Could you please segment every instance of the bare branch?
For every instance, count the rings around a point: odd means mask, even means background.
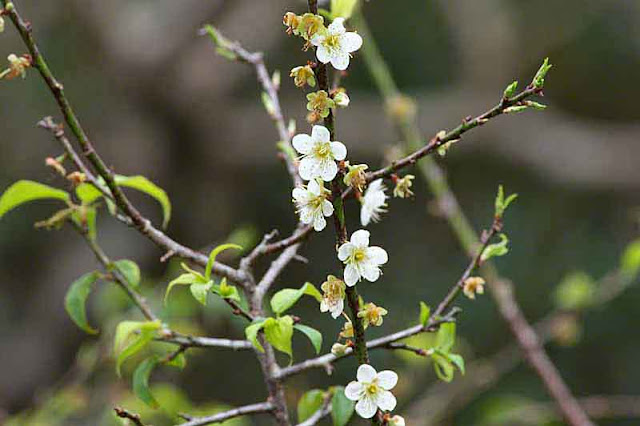
[[[124,419],[130,420],[134,424],[137,426],[145,426],[142,422],[140,416],[137,414],[131,413],[128,411],[120,407],[115,407],[114,410],[117,416]]]
[[[218,423],[240,416],[272,412],[275,406],[270,402],[264,402],[244,406],[209,416],[192,418],[192,419],[185,423],[180,424],[179,426],[200,426]]]

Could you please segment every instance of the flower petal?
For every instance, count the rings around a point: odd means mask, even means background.
[[[324,41],[326,38],[326,36],[324,35],[318,34],[314,34],[310,41],[313,46],[321,46]]]
[[[307,195],[307,191],[301,187],[297,187],[292,190],[292,197],[297,201],[301,201],[305,200]]]
[[[377,407],[375,403],[372,399],[368,397],[364,397],[358,401],[355,407],[356,412],[363,418],[368,419],[373,417],[377,411]]]
[[[324,45],[320,44],[318,44],[316,50],[316,55],[318,60],[324,64],[328,63],[331,59],[331,52]]]
[[[353,245],[348,242],[341,245],[338,250],[338,256],[339,260],[344,261],[350,256],[353,250]]]
[[[309,181],[307,188],[309,192],[310,192],[314,195],[319,195],[322,193],[322,189],[319,183],[314,179],[313,179]]]
[[[321,231],[325,228],[327,223],[325,218],[321,215],[316,215],[318,216],[315,216],[313,225],[316,232],[320,232]]]
[[[332,160],[322,161],[320,171],[320,176],[324,181],[328,182],[332,181],[335,177],[338,171],[338,167],[336,163]]]
[[[345,395],[349,400],[356,401],[360,399],[364,394],[365,390],[363,385],[356,381],[352,381],[345,387],[344,391]]]
[[[330,134],[329,130],[325,127],[320,125],[314,125],[312,129],[311,138],[314,142],[328,142],[330,139]]]
[[[361,48],[363,41],[362,37],[358,34],[354,32],[348,32],[340,36],[340,44],[341,48],[350,53],[358,50]]]
[[[380,390],[375,396],[375,404],[381,409],[387,411],[392,411],[396,406],[397,402],[395,396],[390,392],[386,390]]]
[[[374,282],[378,280],[381,274],[379,267],[371,263],[367,263],[361,267],[361,274],[366,280],[370,282]]]
[[[346,51],[340,50],[335,50],[331,56],[331,63],[333,67],[337,70],[343,71],[347,69],[349,65],[350,59],[350,55]]]
[[[376,371],[371,365],[363,364],[358,367],[357,373],[357,380],[360,382],[369,383],[373,381],[376,377]]]
[[[388,255],[386,251],[380,247],[373,246],[366,249],[366,254],[368,261],[380,265],[384,264],[388,262]]]
[[[331,312],[331,316],[335,319],[337,319],[342,313],[344,309],[344,300],[340,299],[336,304],[334,308]]]
[[[303,180],[310,180],[314,178],[314,173],[316,168],[316,160],[306,157],[300,161],[298,170],[300,175]]]
[[[312,145],[312,140],[310,136],[306,134],[298,134],[293,137],[292,142],[293,146],[299,153],[303,154],[307,154],[311,151]]]
[[[339,142],[331,142],[330,145],[332,154],[335,160],[340,161],[345,159],[347,154],[347,150],[345,145],[343,143]]]
[[[351,264],[347,264],[344,271],[344,278],[346,285],[351,287],[355,285],[360,279],[360,274],[358,270],[355,266]]]
[[[344,24],[345,19],[342,17],[338,17],[333,20],[333,21],[327,28],[329,34],[334,35],[344,34],[346,31]]]
[[[330,201],[324,200],[322,205],[322,209],[324,216],[328,217],[332,215],[334,211],[334,208]]]
[[[367,247],[369,244],[370,232],[366,230],[358,230],[351,235],[350,241],[353,245],[361,247]]]
[[[379,386],[385,390],[389,390],[393,389],[396,385],[398,381],[398,375],[394,372],[390,370],[385,370],[378,373],[377,376]]]
[[[361,208],[360,215],[360,217],[361,225],[366,227],[370,222],[371,221],[372,213],[371,209],[365,204],[363,204]]]

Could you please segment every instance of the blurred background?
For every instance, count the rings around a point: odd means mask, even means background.
[[[546,55],[553,65],[545,87],[547,109],[502,117],[471,133],[442,160],[454,191],[478,230],[490,224],[495,192],[499,183],[520,196],[505,218],[512,251],[496,263],[504,275],[514,281],[516,296],[533,324],[558,309],[557,285],[570,279],[597,289],[618,267],[624,248],[640,234],[640,84],[640,1],[449,0],[372,1],[364,4],[364,16],[402,91],[417,100],[419,124],[425,139],[493,106],[514,78],[526,85]],[[260,102],[260,92],[252,68],[215,56],[210,40],[196,35],[202,24],[211,23],[251,51],[265,51],[268,68],[283,72],[281,99],[285,115],[296,120],[300,131],[307,131],[304,94],[286,77],[290,69],[308,60],[298,40],[285,34],[281,21],[285,11],[304,12],[305,2],[290,0],[156,0],[67,0],[44,2],[15,1],[24,16],[33,23],[37,39],[101,155],[122,175],[144,174],[167,191],[175,208],[168,234],[190,247],[202,248],[231,239],[249,245],[275,227],[285,236],[295,225],[288,176],[276,154],[277,135]],[[64,295],[71,281],[98,266],[82,240],[69,227],[57,232],[33,229],[33,224],[56,211],[47,202],[28,205],[5,216],[0,224],[0,423],[56,425],[117,424],[110,411],[117,404],[139,412],[155,425],[173,424],[175,412],[210,413],[214,408],[247,404],[266,397],[258,365],[251,353],[191,350],[185,372],[158,370],[151,379],[167,414],[147,409],[130,394],[130,365],[118,380],[110,354],[113,331],[118,320],[140,318],[116,287],[101,286],[91,295],[89,316],[103,333],[89,338],[69,320],[64,310]],[[373,364],[395,369],[403,380],[398,387],[399,411],[415,424],[552,424],[554,418],[547,394],[536,376],[510,348],[512,338],[489,296],[460,301],[459,350],[469,362],[469,373],[448,385],[439,384],[427,359],[379,351],[373,354]],[[628,396],[601,425],[638,425],[640,390],[639,290],[636,279],[620,296],[580,314],[562,314],[544,328],[548,352],[577,396]],[[418,176],[413,200],[393,199],[383,221],[371,227],[373,241],[391,253],[382,281],[363,287],[367,299],[384,305],[390,312],[383,328],[370,331],[371,337],[398,329],[417,320],[419,299],[435,305],[468,263],[445,221],[438,216],[425,182]],[[46,115],[61,116],[40,78],[31,70],[27,79],[0,82],[0,190],[21,178],[65,186],[44,163],[45,157],[61,154],[57,143],[34,123]],[[337,116],[337,134],[349,149],[349,158],[375,166],[384,164],[385,153],[402,142],[385,114],[384,103],[357,54],[344,81],[352,105]],[[161,253],[153,244],[103,213],[99,218],[99,241],[112,258],[133,258],[143,269],[143,291],[159,310],[166,283],[178,274],[177,262],[159,263]],[[176,329],[203,335],[242,338],[243,324],[212,297],[206,309],[197,305],[184,289],[178,289],[162,317]],[[335,263],[331,232],[315,235],[301,252],[311,263],[293,263],[276,285],[296,288],[307,280],[319,285]],[[356,366],[351,359],[339,363],[332,377],[315,370],[290,380],[290,407],[306,389],[348,383]],[[340,328],[310,300],[299,303],[293,312],[324,332],[326,352]],[[9,22],[0,37],[0,57],[25,51]],[[145,196],[131,194],[146,214],[159,221],[159,208]],[[308,342],[296,335],[293,348],[297,361],[313,355]],[[242,419],[235,424],[269,424],[268,418]],[[350,230],[358,225],[354,206],[347,217]]]

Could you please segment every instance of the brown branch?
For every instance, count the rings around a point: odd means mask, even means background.
[[[264,402],[243,406],[220,413],[209,416],[192,418],[188,421],[179,425],[180,426],[200,426],[224,422],[224,421],[241,416],[272,412],[274,409],[274,404],[270,402]]]
[[[132,413],[120,407],[114,407],[115,412],[118,417],[132,421],[136,426],[145,426],[142,422],[140,416],[140,415]]]

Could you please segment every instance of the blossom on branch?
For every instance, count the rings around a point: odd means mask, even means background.
[[[390,411],[394,409],[397,403],[396,399],[390,390],[394,388],[398,381],[398,377],[396,373],[390,370],[387,370],[377,373],[373,367],[367,364],[362,364],[357,371],[357,381],[350,382],[345,389],[345,396],[352,401],[357,401],[355,408],[356,412],[363,418],[368,419],[373,417],[379,408],[385,411]]]
[[[376,326],[381,326],[383,322],[383,316],[389,312],[387,310],[372,303],[367,303],[357,314],[358,318],[362,318],[364,327],[368,327],[369,325]]]
[[[320,304],[320,308],[321,312],[325,312],[329,311],[334,319],[339,317],[342,313],[344,309],[345,283],[341,280],[330,274],[327,279],[321,286],[323,293],[323,298]]]
[[[366,226],[371,222],[378,222],[382,213],[385,213],[387,205],[386,202],[387,196],[385,192],[386,188],[382,179],[377,179],[369,184],[361,200],[361,204],[360,218],[362,226]]]
[[[484,293],[484,289],[485,281],[482,277],[468,277],[464,282],[463,293],[470,299],[475,299],[475,294],[480,294],[480,295]]]
[[[412,181],[415,177],[414,175],[408,174],[401,178],[397,178],[395,182],[395,187],[393,191],[393,196],[397,198],[407,198],[412,196],[415,194],[411,190],[412,185]]]
[[[366,176],[365,172],[368,168],[368,165],[364,164],[358,164],[350,165],[348,161],[346,161],[345,164],[348,170],[343,179],[345,185],[353,187],[357,192],[362,192],[363,188],[366,183]]]
[[[330,98],[326,91],[321,90],[316,92],[307,94],[307,109],[313,113],[317,116],[321,118],[326,118],[329,114],[332,108],[336,107],[334,100]]]
[[[9,80],[21,76],[23,79],[26,78],[26,69],[31,66],[31,61],[30,56],[26,55],[19,57],[14,54],[10,54],[7,58],[9,62],[9,68],[8,68],[0,73],[0,79],[5,79]]]
[[[330,141],[330,132],[326,127],[319,125],[313,126],[311,135],[303,134],[298,134],[291,140],[295,150],[302,154],[302,158],[299,165],[299,173],[303,180],[310,180],[316,178],[320,178],[327,182],[333,180],[337,173],[338,167],[335,161],[340,161],[346,158],[347,151],[345,145],[340,142],[336,142]]]
[[[344,25],[344,18],[336,18],[328,27],[326,33],[319,32],[310,39],[311,43],[316,47],[316,55],[319,61],[326,65],[329,61],[336,70],[346,70],[350,61],[351,53],[357,51],[362,45],[363,40],[361,36],[354,32],[346,32]]]
[[[313,71],[309,65],[299,66],[293,68],[290,73],[290,77],[294,77],[294,83],[296,87],[301,88],[308,84],[311,87],[315,87],[316,84],[315,75]]]
[[[338,258],[345,264],[344,279],[348,286],[353,286],[363,278],[371,282],[375,282],[381,275],[380,265],[385,264],[388,260],[388,255],[386,251],[380,247],[374,246],[369,248],[369,243],[370,233],[365,230],[358,230],[352,234],[350,241],[343,244],[339,247],[338,254]]]
[[[330,192],[324,188],[324,183],[319,182],[315,179],[311,179],[306,187],[297,187],[293,189],[292,196],[301,222],[305,224],[313,224],[314,230],[320,232],[326,227],[326,221],[325,217],[331,216],[334,211],[333,205],[326,199]]]

